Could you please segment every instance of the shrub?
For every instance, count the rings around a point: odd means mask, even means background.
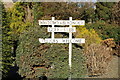
[[[112,48],[113,52],[113,55],[117,55],[119,58],[120,54],[120,48],[119,44],[120,43],[116,44],[113,38],[109,38],[107,39],[106,39],[101,42],[102,44],[107,46],[108,47]]]
[[[68,57],[68,44],[52,44],[44,43],[46,44],[41,44],[38,39],[41,38],[46,38],[50,37],[50,33],[48,33],[46,27],[42,27],[42,29],[40,26],[38,27],[31,28],[26,32],[21,33],[24,35],[21,35],[19,41],[19,45],[17,49],[16,61],[19,68],[19,73],[21,76],[25,76],[27,78],[37,78],[43,75],[47,76],[49,78],[67,78],[69,75]],[[85,67],[83,63],[84,63],[84,58],[82,54],[83,51],[79,48],[78,48],[73,45],[73,49],[72,64],[72,77],[75,78],[83,77],[86,71],[85,72]],[[61,35],[63,34],[59,34],[57,35]]]
[[[101,41],[101,39],[94,29],[87,29],[83,26],[76,26],[77,30],[74,34],[75,37],[78,38],[85,38],[85,45],[86,47],[93,43],[99,44]]]
[[[86,61],[87,66],[88,70],[88,74],[89,76],[98,75],[102,75],[104,72],[105,74],[105,72],[112,57],[111,54],[112,56],[111,51],[112,53],[112,49],[106,46],[104,46],[100,44],[91,44],[91,45],[87,47],[85,51]]]
[[[105,23],[104,21],[98,21],[98,22],[91,24],[87,24],[86,27],[88,29],[94,29],[97,33],[103,40],[109,38],[113,38],[116,40],[114,41],[119,41],[120,39],[120,29],[118,25]]]

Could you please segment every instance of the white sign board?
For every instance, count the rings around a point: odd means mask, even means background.
[[[49,20],[39,20],[39,25],[85,25],[85,21],[83,20],[71,20],[73,21],[67,20],[53,20],[55,21]]]
[[[47,38],[45,39],[39,38],[39,42],[42,43],[85,43],[85,39],[83,38],[74,38],[70,40],[69,38],[54,38],[56,39]]]
[[[48,32],[76,32],[76,27],[71,27],[73,28],[67,27],[53,27],[55,28],[48,27]]]

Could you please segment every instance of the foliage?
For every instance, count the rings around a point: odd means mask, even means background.
[[[88,24],[86,25],[87,29],[94,29],[102,39],[113,38],[116,40],[114,41],[119,41],[120,39],[120,29],[118,25],[105,23],[104,21],[97,21],[97,22],[92,24]]]
[[[50,37],[50,33],[46,32],[46,27],[43,27],[43,29],[40,25],[39,27],[30,28],[28,31],[23,33],[24,34],[20,36],[20,41],[19,45],[17,49],[17,53],[16,60],[17,64],[19,67],[19,74],[26,77],[26,78],[30,78],[39,77],[43,75],[45,75],[49,78],[67,78],[69,75],[68,57],[68,44],[41,44],[38,39],[41,38],[46,38]],[[84,57],[82,55],[82,51],[81,49],[76,47],[73,44],[73,56],[72,63],[73,61],[72,73],[72,77],[74,78],[78,77],[83,77],[83,74],[85,74],[85,66],[83,65],[84,59]],[[62,34],[57,34],[60,35]]]
[[[106,47],[115,48],[116,44],[113,38],[107,38],[109,39],[102,40],[101,44],[102,42],[102,44],[108,46]]]
[[[86,4],[85,2],[83,7],[80,8],[83,10],[81,17],[82,16],[84,16],[80,19],[85,20],[86,23],[92,23],[96,20],[95,7],[95,3],[90,2],[92,3],[89,2],[88,4],[86,1]],[[82,2],[81,6],[83,4],[83,3]]]
[[[118,56],[119,58],[120,54],[120,47],[118,41],[117,44],[115,42],[113,38],[109,38],[107,39],[106,39],[101,42],[102,44],[107,46],[108,47],[112,48],[113,52],[113,54]]]
[[[88,57],[91,61],[93,56],[91,55],[93,53],[91,52],[92,48],[95,48],[95,52],[98,52],[97,56],[98,55],[102,53],[102,48],[104,48],[103,51],[107,48],[97,44],[101,42],[101,38],[104,39],[109,38],[113,38],[117,41],[120,40],[120,29],[118,25],[116,25],[105,23],[107,22],[112,23],[109,21],[116,21],[114,22],[118,24],[119,20],[118,7],[119,3],[118,2],[115,6],[114,3],[110,3],[100,2],[96,3],[96,9],[92,7],[94,3],[87,3],[83,6],[81,7],[76,3],[58,3],[60,2],[54,3],[55,2],[49,3],[42,3],[38,2],[38,3],[33,2],[29,3],[23,2],[16,2],[12,8],[8,9],[7,14],[4,9],[2,13],[3,19],[3,27],[2,25],[3,35],[3,64],[2,69],[5,74],[8,70],[13,61],[12,60],[13,53],[15,54],[17,53],[16,57],[16,61],[19,68],[19,74],[28,78],[41,77],[39,76],[45,75],[50,78],[66,78],[69,76],[68,55],[68,45],[66,44],[43,44],[39,43],[38,38],[46,38],[50,37],[50,33],[46,32],[46,27],[41,28],[38,24],[38,20],[41,19],[51,19],[51,17],[55,17],[57,19],[63,19],[68,20],[69,17],[73,17],[74,21],[76,19],[80,20],[83,19],[85,20],[88,24],[84,27],[85,26],[76,26],[78,32],[74,33],[74,37],[79,38],[85,38],[86,40],[85,46],[88,50],[85,51],[90,51],[90,55],[88,52],[87,59]],[[73,78],[76,78],[83,77],[83,74],[85,74],[85,69],[83,53],[82,49],[81,49],[77,46],[75,46],[80,44],[73,44],[73,56],[72,60],[73,62],[72,73],[71,73]],[[56,33],[58,34],[54,36],[60,37],[60,36],[64,37],[68,37],[66,33],[64,35],[60,33]],[[104,56],[99,56],[95,58],[103,59]],[[91,22],[93,24],[90,24],[87,22]],[[97,45],[90,45],[94,43]],[[18,46],[18,42],[19,40],[19,44]],[[16,49],[17,47],[17,51],[16,53]],[[101,20],[99,21],[96,20]]]
[[[89,3],[83,5],[85,6],[81,7],[79,7],[81,6],[77,4],[79,3],[74,3],[60,2],[50,2],[52,3],[47,2],[45,3],[38,3],[40,4],[34,3],[38,5],[36,6],[40,6],[38,7],[40,8],[36,7],[35,11],[36,10],[38,10],[36,14],[37,16],[37,13],[40,13],[38,17],[38,19],[51,19],[51,17],[55,17],[57,19],[61,19],[66,20],[67,19],[68,21],[69,17],[72,17],[74,19],[85,19],[87,23],[88,22],[92,19],[92,21],[94,17],[93,14],[90,13],[94,13],[94,9],[92,8],[91,7],[92,4],[87,4]],[[42,11],[42,16],[41,14]]]
[[[14,58],[16,54],[15,53],[17,45],[16,41],[17,41],[19,36],[21,32],[27,28],[32,23],[28,22],[30,21],[26,19],[26,14],[27,14],[25,10],[26,9],[24,5],[23,4],[25,3],[17,3],[19,2],[13,4],[15,5],[11,8],[5,10],[4,5],[2,5],[2,58],[1,57],[0,59],[2,59],[2,62],[1,61],[0,63],[2,63],[2,66],[0,66],[2,68],[0,69],[3,73],[3,78],[7,77],[7,73],[10,71],[10,67],[13,66]]]
[[[85,17],[81,18],[87,22],[93,22],[95,18],[95,13],[93,8],[88,8],[90,9],[85,9],[84,14],[83,12],[84,16]]]
[[[78,38],[85,38],[85,46],[88,46],[93,43],[100,43],[101,41],[101,39],[94,29],[87,29],[83,26],[76,26],[77,30],[74,34],[75,37]]]
[[[95,13],[99,21],[100,20],[104,20],[105,21],[110,22],[112,18],[112,11],[111,13],[112,8],[115,3],[113,2],[97,2],[96,4],[96,8]]]
[[[3,74],[3,76],[2,74],[3,78],[7,77],[7,73],[9,72],[10,68],[11,64],[12,66],[13,60],[13,56],[12,58],[13,54],[12,56],[12,49],[11,51],[12,47],[12,44],[11,39],[12,39],[10,35],[7,33],[11,30],[10,29],[8,25],[8,19],[7,21],[8,17],[5,15],[7,15],[7,11],[6,13],[3,3],[0,3],[2,8],[2,55],[1,53],[2,57],[0,57],[0,63],[2,63],[2,67],[0,64],[0,70]]]
[[[87,66],[88,70],[88,75],[91,76],[103,75],[103,73],[105,73],[109,63],[111,61],[112,57],[111,53],[112,51],[112,49],[108,47],[104,46],[100,44],[91,44],[91,45],[87,47],[85,51],[86,61]]]
[[[34,21],[34,27],[36,23],[37,24],[38,24],[38,20],[42,18],[40,17],[42,17],[44,13],[43,12],[43,7],[41,5],[43,4],[39,2],[36,3],[35,1],[33,4],[32,11],[33,9]]]
[[[120,27],[120,21],[119,23],[120,19],[119,16],[120,18],[119,11],[120,13],[120,8],[119,4],[120,6],[120,1],[114,5],[111,11],[112,13],[112,18],[113,16],[112,21],[112,22],[118,24]]]
[[[60,3],[59,2],[55,3],[57,2],[54,2],[50,3],[42,3],[41,6],[43,10],[44,13],[42,19],[52,19],[50,18],[54,16],[55,17],[57,18],[55,19],[67,19],[71,16],[76,19],[78,19],[79,16],[80,18],[80,11],[79,13],[80,8],[78,8],[76,3],[70,3],[68,4],[64,2]]]
[[[9,8],[8,13],[8,18],[10,29],[9,35],[10,34],[14,35],[13,36],[13,39],[17,39],[17,38],[23,30],[24,30],[28,27],[29,27],[31,23],[26,21],[25,20],[25,13],[24,6],[20,5],[23,4],[18,2],[17,3],[16,2],[12,8]]]

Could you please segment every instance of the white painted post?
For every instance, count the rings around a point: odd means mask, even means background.
[[[54,31],[52,31],[52,39],[54,39]],[[52,17],[52,21],[56,20],[55,19],[55,17]],[[54,24],[52,24],[52,28],[54,28]]]
[[[69,46],[69,66],[71,70],[72,64],[71,66],[72,62],[71,60],[72,58],[72,43],[70,41]],[[70,23],[69,27],[72,28],[72,17],[69,17]],[[69,40],[72,40],[72,32],[69,32]]]
[[[84,25],[85,23],[85,21],[83,20],[72,20],[72,17],[69,17],[69,20],[55,20],[55,17],[52,17],[52,21],[50,20],[39,20],[39,25],[52,25],[52,28],[48,28],[48,32],[52,32],[51,36],[53,36],[51,38],[47,38],[45,39],[39,38],[40,43],[69,43],[69,62],[70,72],[70,76],[68,80],[71,80],[71,74],[72,60],[72,43],[85,43],[85,39],[81,38],[73,38],[72,40],[72,32],[77,32],[76,31],[76,28],[71,26],[74,25]],[[69,32],[69,38],[54,38],[54,32]],[[65,27],[53,27],[56,25],[69,25],[69,28]],[[72,28],[72,31],[71,30]]]
[[[71,80],[71,72],[72,62],[71,58],[72,60],[72,44],[73,43],[69,42],[69,63],[70,71],[70,75],[68,79],[69,80]],[[69,17],[70,23],[69,27],[72,28],[72,17]],[[69,40],[72,40],[72,32],[69,32]]]

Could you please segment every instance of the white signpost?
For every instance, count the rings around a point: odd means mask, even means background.
[[[55,20],[54,16],[53,18],[52,16],[52,20],[39,20],[39,25],[52,25],[52,27],[48,27],[48,32],[52,32],[52,37],[51,38],[47,38],[45,39],[39,38],[39,42],[42,43],[69,43],[69,66],[71,70],[72,62],[71,63],[72,56],[72,43],[85,43],[85,39],[83,38],[72,38],[72,32],[76,32],[76,27],[72,27],[72,25],[85,25],[85,21],[83,20],[72,20],[72,17],[69,17],[69,20]],[[69,32],[69,38],[54,38],[54,32]],[[56,25],[69,25],[69,27],[53,27]]]

